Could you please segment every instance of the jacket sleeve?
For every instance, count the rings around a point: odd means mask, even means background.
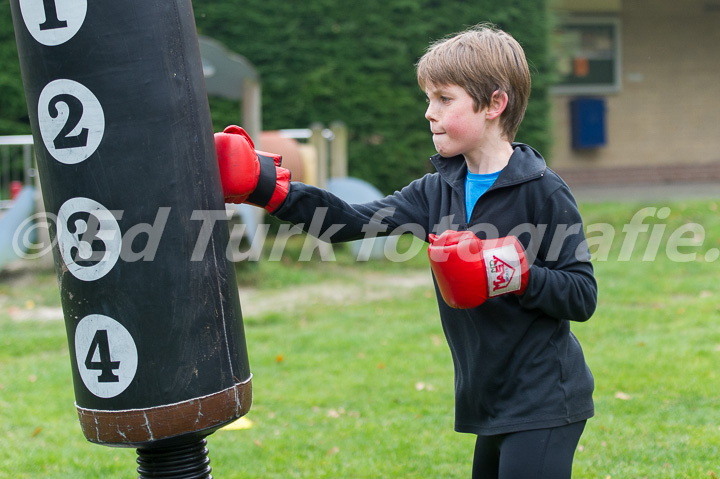
[[[531,267],[527,288],[523,295],[519,298],[522,306],[529,309],[538,309],[555,318],[582,322],[588,320],[594,312],[597,304],[597,284],[594,276],[590,253],[584,236],[582,220],[574,199],[567,186],[563,185],[551,195],[542,209],[537,224],[548,225]]]
[[[334,243],[355,240],[365,237],[384,236],[395,234],[410,233],[424,240],[427,238],[428,210],[427,196],[425,190],[431,175],[426,176],[413,182],[401,190],[380,200],[359,204],[349,204],[330,192],[317,187],[296,182],[292,182],[289,194],[283,203],[273,214],[278,218],[300,226],[305,232],[322,240]]]

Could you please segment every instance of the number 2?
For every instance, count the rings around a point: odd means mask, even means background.
[[[69,109],[67,121],[56,137],[54,138],[53,143],[56,149],[64,149],[82,147],[87,146],[88,128],[83,128],[80,133],[74,136],[69,136],[69,133],[81,122],[83,111],[83,103],[77,98],[69,94],[61,94],[52,98],[48,106],[48,112],[52,118],[57,118],[59,114],[57,107],[57,103],[65,103]]]
[[[105,119],[103,109],[97,97],[84,85],[69,79],[56,79],[47,84],[40,93],[37,104],[38,119],[39,127],[43,142],[51,156],[58,161],[65,164],[76,164],[86,160],[95,152],[102,140],[105,128]]]

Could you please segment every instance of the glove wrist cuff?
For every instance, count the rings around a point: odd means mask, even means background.
[[[256,187],[252,193],[247,197],[247,202],[254,205],[265,208],[269,212],[273,212],[283,201],[288,194],[290,177],[290,171],[284,168],[278,167],[282,158],[278,155],[274,155],[256,151],[258,156],[258,161],[260,165],[260,170]]]
[[[509,237],[498,240],[486,240],[483,250],[483,258],[488,283],[488,297],[492,297],[510,293],[522,294],[526,288],[529,271],[529,266],[522,246],[515,237]]]

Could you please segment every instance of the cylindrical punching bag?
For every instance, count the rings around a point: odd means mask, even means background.
[[[87,440],[112,446],[160,447],[204,436],[247,413],[251,402],[251,379],[234,270],[225,255],[228,233],[225,217],[210,116],[192,8],[190,0],[126,0],[119,2],[92,2],[85,0],[10,0],[46,211],[58,217],[50,235],[57,244],[53,250],[67,331],[78,416]]]

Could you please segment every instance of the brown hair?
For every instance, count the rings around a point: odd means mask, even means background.
[[[508,96],[508,104],[500,119],[503,132],[509,141],[513,141],[524,116],[530,91],[531,81],[529,69],[523,49],[513,37],[489,24],[479,24],[469,29],[431,44],[416,65],[418,83],[424,91],[429,84],[442,85],[459,85],[474,99],[475,112],[490,105],[491,95],[496,91],[505,92]]]

